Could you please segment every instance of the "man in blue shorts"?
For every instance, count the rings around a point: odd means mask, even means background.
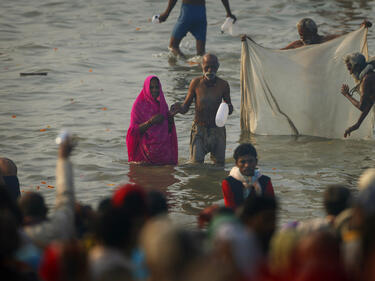
[[[207,27],[205,0],[182,0],[182,4],[180,14],[171,36],[169,47],[174,54],[179,56],[185,57],[181,51],[179,47],[181,41],[186,35],[189,31],[196,39],[197,55],[203,55],[205,52],[206,35]],[[170,13],[176,4],[177,0],[168,0],[168,6],[165,12],[160,15],[159,19],[160,23],[166,21]],[[229,4],[229,0],[221,0],[224,6],[228,17],[232,18],[235,23],[236,18],[231,12]]]

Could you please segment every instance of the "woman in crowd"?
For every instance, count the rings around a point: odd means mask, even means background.
[[[128,162],[137,162],[158,165],[173,164],[177,164],[178,154],[176,129],[174,123],[173,118],[169,113],[168,107],[163,93],[159,79],[155,76],[148,76],[145,81],[143,88],[132,107],[130,126],[128,130],[126,140],[128,152]]]

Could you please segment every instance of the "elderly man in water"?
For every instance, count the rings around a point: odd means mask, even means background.
[[[323,36],[318,34],[318,28],[316,24],[312,19],[308,18],[302,18],[297,24],[297,28],[300,39],[293,42],[280,50],[283,50],[292,49],[301,47],[307,45],[324,43],[325,42],[331,40],[340,36],[341,35],[329,35]]]
[[[357,121],[354,125],[345,130],[344,137],[350,136],[351,132],[358,129],[363,121],[367,116],[375,101],[375,78],[374,67],[371,63],[367,63],[365,57],[360,53],[352,53],[345,56],[344,60],[347,68],[349,72],[353,77],[358,84],[351,90],[349,90],[349,86],[347,84],[343,84],[341,89],[341,93],[357,108],[362,112]],[[357,100],[352,96],[355,91],[358,91],[360,95],[360,101]]]
[[[228,105],[230,115],[233,111],[233,107],[231,103],[230,92],[230,88],[228,82],[215,75],[219,67],[219,62],[217,57],[212,54],[207,54],[203,57],[202,64],[203,76],[195,78],[191,81],[187,95],[183,103],[176,103],[171,106],[171,114],[174,115],[178,113],[185,114],[188,110],[194,99],[195,103],[195,117],[191,132],[190,146],[191,156],[191,162],[196,163],[203,163],[206,154],[211,152],[211,158],[215,164],[224,165],[225,159],[226,137],[226,132],[225,127],[217,127],[215,123],[215,118],[218,109],[223,99]]]
[[[297,29],[300,39],[292,42],[285,47],[280,50],[285,50],[298,48],[302,47],[306,45],[319,44],[323,43],[341,36],[341,34],[327,35],[323,36],[318,34],[318,28],[314,20],[310,18],[302,18],[297,24]],[[366,20],[361,23],[361,26],[370,27],[372,26],[372,23]],[[241,40],[244,41],[248,38],[251,38],[245,34],[241,36]]]

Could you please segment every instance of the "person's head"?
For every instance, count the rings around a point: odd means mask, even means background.
[[[20,192],[19,181],[17,175],[17,167],[13,161],[7,158],[1,158],[0,156],[0,175],[2,175],[2,180],[5,184],[5,185],[13,199],[16,200],[20,197]]]
[[[324,193],[324,197],[323,201],[326,212],[329,215],[335,216],[339,215],[342,211],[350,207],[351,201],[351,193],[349,189],[345,186],[341,185],[332,185],[328,186]]]
[[[140,231],[147,219],[149,215],[149,208],[147,200],[147,195],[145,190],[141,186],[134,184],[125,184],[117,189],[114,193],[112,199],[112,206],[130,220],[131,227],[131,231],[129,241],[130,247],[134,247],[137,242],[139,235]]]
[[[297,244],[294,258],[293,267],[296,272],[292,275],[296,276],[296,279],[305,281],[312,280],[348,280],[346,273],[342,265],[342,262],[340,250],[340,242],[333,232],[326,231],[318,231],[302,237]]]
[[[354,78],[358,80],[361,72],[366,66],[366,59],[363,54],[362,54],[358,52],[354,52],[354,53],[347,54],[344,58],[344,61],[349,72]]]
[[[90,205],[84,205],[80,203],[77,202],[75,205],[75,226],[76,234],[78,238],[81,238],[88,233],[92,231],[92,228],[96,214],[95,212]]]
[[[309,44],[313,43],[317,35],[318,29],[316,24],[312,19],[308,18],[302,18],[297,24],[297,29],[301,39],[305,44]]]
[[[111,205],[105,209],[98,213],[98,215],[96,218],[94,226],[94,233],[96,238],[100,244],[110,247],[119,249],[126,252],[126,253],[130,253],[133,247],[131,239],[131,233],[133,226],[131,221],[128,216],[119,209]]]
[[[177,280],[184,276],[187,269],[199,256],[202,249],[201,240],[192,232],[173,225],[171,221],[164,217],[159,216],[148,221],[142,230],[140,237],[140,246],[144,251],[146,258],[146,262],[147,266],[150,271],[151,280]]]
[[[149,212],[149,216],[152,217],[160,215],[167,214],[168,212],[168,205],[166,197],[161,191],[155,190],[150,190],[147,194],[147,200]]]
[[[359,178],[358,182],[358,186],[359,190],[363,190],[369,187],[375,187],[375,168],[369,168],[364,171]]]
[[[217,215],[210,226],[210,238],[212,246],[212,254],[219,262],[230,269],[237,276],[242,276],[253,277],[254,273],[256,272],[258,263],[261,256],[258,241],[254,234],[243,225],[233,215],[233,217],[226,215],[223,216]]]
[[[160,93],[160,83],[158,78],[157,77],[153,77],[150,81],[150,91],[152,96],[155,100],[159,97]]]
[[[204,55],[202,61],[202,68],[204,76],[204,78],[208,80],[208,81],[212,81],[215,80],[217,71],[219,67],[219,62],[217,57],[213,54],[208,53]]]
[[[48,209],[45,203],[44,199],[40,194],[35,192],[30,192],[32,193],[27,193],[20,198],[19,202],[19,206],[23,215],[27,221],[29,219],[32,220],[42,220],[46,219],[47,215]]]
[[[233,157],[235,160],[236,165],[239,169],[241,173],[242,174],[246,176],[252,176],[254,175],[254,171],[258,162],[257,154],[256,150],[252,144],[248,143],[243,143],[236,148],[234,152]]]
[[[254,231],[257,237],[260,241],[264,252],[268,252],[269,243],[275,230],[276,226],[276,220],[277,202],[274,197],[254,195],[247,197],[241,210],[239,216],[242,222],[249,228]]]

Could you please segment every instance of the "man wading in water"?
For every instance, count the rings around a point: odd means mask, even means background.
[[[226,132],[225,127],[217,127],[215,123],[215,117],[218,109],[223,99],[229,105],[229,114],[233,112],[233,107],[231,103],[229,83],[215,75],[219,67],[219,63],[217,57],[212,54],[207,54],[203,57],[202,64],[203,76],[195,78],[191,81],[187,95],[183,104],[177,102],[171,106],[170,114],[174,115],[178,113],[185,114],[189,109],[191,104],[195,99],[195,119],[191,131],[190,147],[191,155],[191,162],[196,163],[203,163],[206,154],[211,152],[211,158],[215,164],[224,165],[225,159],[226,137]]]
[[[354,53],[347,55],[344,59],[347,68],[349,72],[354,78],[358,83],[356,87],[349,91],[349,87],[347,84],[343,84],[341,89],[341,93],[357,108],[362,112],[357,122],[352,126],[345,130],[344,137],[350,136],[351,132],[358,129],[363,121],[367,116],[375,101],[375,78],[374,67],[371,63],[366,63],[365,57],[360,53]],[[360,97],[360,101],[357,100],[352,96],[355,91],[359,91]]]
[[[197,55],[202,55],[205,53],[205,49],[207,25],[206,15],[205,0],[183,0],[179,17],[175,26],[172,32],[169,47],[174,54],[175,55],[179,55],[184,58],[184,54],[182,53],[179,47],[181,40],[186,36],[187,32],[191,32],[196,39],[196,43]],[[178,0],[168,0],[168,5],[166,11],[160,15],[159,19],[160,23],[166,21],[170,13]],[[229,0],[221,0],[225,8],[227,15],[225,16],[232,18],[236,22],[236,17],[232,14],[230,9]]]

